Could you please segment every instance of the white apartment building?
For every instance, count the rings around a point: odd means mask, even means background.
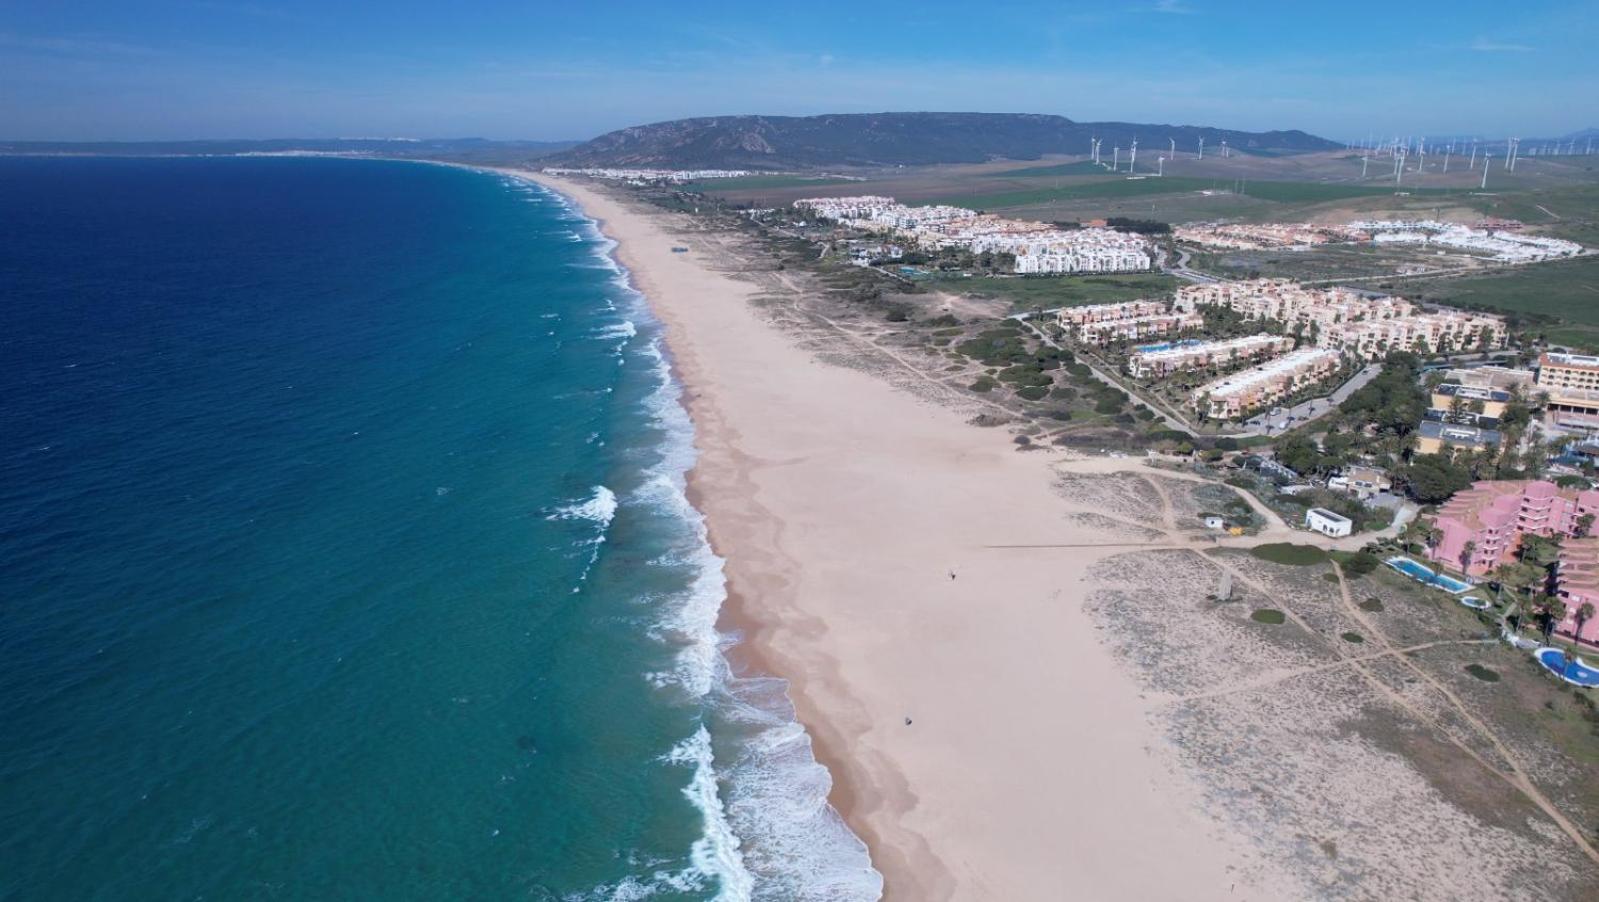
[[[1127,302],[1099,304],[1065,308],[1058,311],[1057,318],[1062,326],[1076,326],[1084,323],[1160,314],[1169,311],[1169,305],[1164,301],[1138,300]]]
[[[1210,417],[1218,419],[1238,418],[1289,395],[1331,374],[1340,367],[1341,355],[1333,349],[1312,347],[1294,351],[1244,371],[1224,376],[1196,389],[1191,396],[1193,406]]]
[[[1238,338],[1136,352],[1130,356],[1127,366],[1131,375],[1140,379],[1159,377],[1185,369],[1213,366],[1231,367],[1241,363],[1272,357],[1292,349],[1295,341],[1289,336],[1259,334]]]
[[[1195,310],[1207,306],[1228,307],[1251,319],[1270,319],[1283,323],[1285,330],[1301,330],[1311,342],[1366,359],[1380,359],[1390,351],[1423,349],[1428,352],[1503,347],[1508,339],[1503,319],[1492,315],[1453,310],[1423,312],[1409,301],[1389,296],[1370,298],[1345,288],[1310,288],[1285,279],[1260,279],[1247,281],[1184,286],[1178,290],[1174,305],[1177,310]]]
[[[863,196],[859,197],[803,199],[794,203],[797,208],[811,210],[815,215],[873,231],[888,232],[918,244],[923,249],[961,248],[974,253],[1006,253],[1016,258],[1014,271],[1020,274],[1141,271],[1153,268],[1154,258],[1149,242],[1140,236],[1102,228],[1061,230],[1043,223],[1008,219],[953,206],[905,206],[888,197]]]
[[[1203,325],[1203,317],[1197,314],[1168,313],[1098,321],[1085,323],[1077,327],[1077,339],[1083,343],[1103,346],[1117,340],[1131,340],[1175,332],[1187,328],[1197,328]]]

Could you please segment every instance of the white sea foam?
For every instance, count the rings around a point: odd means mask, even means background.
[[[585,520],[597,525],[597,531],[592,537],[582,542],[589,550],[588,558],[571,592],[578,593],[598,560],[602,545],[606,540],[608,529],[618,509],[618,500],[613,491],[603,485],[595,486],[590,497],[582,501],[557,508],[546,516],[551,520]]]
[[[813,757],[809,735],[796,720],[785,681],[776,678],[736,679],[722,651],[734,641],[715,628],[727,592],[723,560],[710,548],[704,518],[686,497],[686,475],[694,463],[693,429],[658,334],[658,325],[611,252],[615,245],[589,219],[583,233],[593,242],[596,257],[615,271],[618,294],[626,300],[630,339],[639,331],[634,323],[646,324],[653,336],[628,353],[649,359],[657,385],[644,402],[655,426],[663,435],[657,458],[625,501],[668,515],[685,526],[681,542],[650,564],[686,571],[685,589],[653,602],[659,616],[651,633],[677,649],[671,670],[647,675],[652,684],[702,705],[708,722],[666,755],[668,765],[694,764],[694,772],[683,792],[701,813],[705,830],[690,850],[690,866],[680,871],[654,871],[599,888],[580,898],[626,900],[691,891],[714,879],[720,900],[851,902],[880,899],[883,881],[870,864],[868,850],[827,802],[832,777]],[[563,196],[552,195],[570,210]]]

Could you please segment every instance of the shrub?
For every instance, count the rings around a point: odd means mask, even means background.
[[[1370,597],[1359,603],[1358,607],[1367,612],[1380,612],[1384,611],[1385,607],[1382,601],[1375,597]]]
[[[1048,389],[1042,386],[1034,386],[1022,387],[1015,393],[1020,397],[1026,400],[1033,401],[1038,401],[1043,399],[1048,394]]]
[[[1286,543],[1269,543],[1256,546],[1249,551],[1252,555],[1269,562],[1288,565],[1302,566],[1322,563],[1327,560],[1326,552],[1315,546]]]
[[[1274,609],[1257,609],[1251,615],[1251,619],[1257,622],[1265,624],[1278,625],[1284,623],[1286,619],[1285,615],[1282,611]]]
[[[1341,638],[1348,642],[1355,644],[1360,644],[1364,642],[1364,638],[1359,633],[1353,632],[1345,632],[1341,634]]]
[[[988,392],[992,390],[997,383],[990,377],[985,375],[980,377],[969,386],[970,390],[976,392]]]
[[[1352,576],[1363,576],[1372,572],[1377,569],[1381,562],[1379,558],[1369,552],[1362,551],[1358,552],[1334,552],[1330,555]]]
[[[1066,386],[1062,386],[1054,389],[1051,393],[1051,397],[1063,401],[1070,401],[1074,399],[1077,394],[1076,390]]]
[[[1122,402],[1113,398],[1105,398],[1097,402],[1094,409],[1097,413],[1109,415],[1119,413],[1122,408]]]
[[[1501,677],[1496,671],[1476,663],[1466,665],[1464,669],[1467,673],[1476,678],[1485,682],[1498,682]]]

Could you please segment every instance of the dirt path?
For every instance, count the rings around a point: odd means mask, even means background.
[[[1546,814],[1594,864],[1599,865],[1599,854],[1572,822],[1551,803],[1531,781],[1515,756],[1491,729],[1471,712],[1458,696],[1407,657],[1407,653],[1421,648],[1397,648],[1380,629],[1353,601],[1342,569],[1333,561],[1332,566],[1338,577],[1342,608],[1383,648],[1378,653],[1355,655],[1316,631],[1287,603],[1278,600],[1277,605],[1287,619],[1310,636],[1318,638],[1340,659],[1336,662],[1304,668],[1302,674],[1347,667],[1357,673],[1375,691],[1399,709],[1427,726],[1490,773],[1506,783]],[[1501,767],[1467,744],[1446,725],[1399,693],[1368,668],[1371,661],[1387,658],[1397,660],[1438,693],[1463,720],[1492,747],[1505,766]],[[1267,597],[1276,595],[1268,587],[1208,553],[1205,557],[1216,566],[1232,574],[1235,579]],[[1287,672],[1261,681],[1262,687],[1296,674]],[[1231,686],[1210,694],[1221,695],[1250,688],[1245,686]]]
[[[1505,763],[1507,772],[1495,769],[1496,774],[1511,784],[1549,816],[1595,864],[1599,864],[1599,853],[1576,826],[1569,821],[1534,785],[1517,757],[1488,725],[1478,718],[1456,694],[1435,677],[1410,659],[1401,655],[1399,660],[1420,679],[1433,688],[1475,732],[1488,742]],[[1331,564],[1337,574],[1342,605],[1347,613],[1386,649],[1393,650],[1387,637],[1352,599],[1345,575],[1337,562]]]

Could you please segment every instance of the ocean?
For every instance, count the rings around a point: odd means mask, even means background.
[[[876,899],[882,886],[863,846],[825,802],[830,784],[776,679],[732,675],[723,653],[738,638],[717,632],[723,570],[683,489],[693,440],[658,324],[609,256],[610,243],[561,197],[509,177],[427,164],[306,158],[0,158],[0,844],[0,899]]]

